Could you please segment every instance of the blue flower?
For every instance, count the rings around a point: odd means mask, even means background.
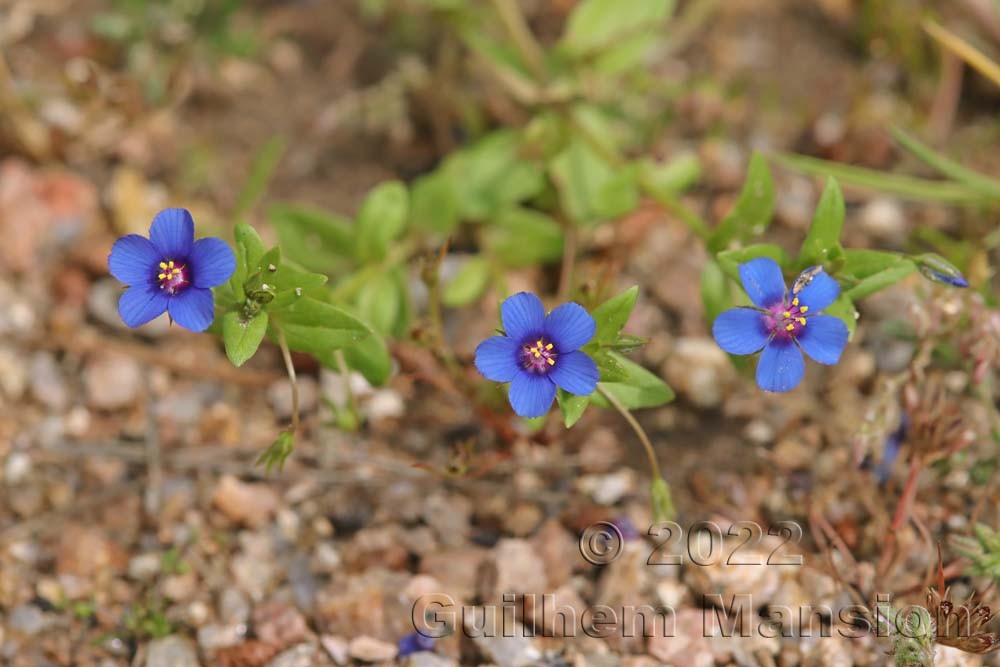
[[[403,637],[398,644],[398,658],[404,658],[414,653],[425,651],[432,651],[435,643],[434,638],[426,636],[418,632],[413,632]]]
[[[589,395],[595,390],[599,375],[596,362],[579,349],[593,338],[597,327],[594,318],[578,303],[566,303],[556,308],[546,316],[543,304],[535,294],[522,292],[507,298],[501,305],[501,318],[506,335],[490,337],[476,348],[475,365],[481,374],[495,382],[510,382],[509,400],[515,412],[521,417],[530,418],[544,415],[550,408],[555,396],[557,386],[574,395]]]
[[[167,311],[173,321],[192,331],[204,331],[214,319],[214,299],[210,288],[226,282],[235,270],[235,259],[232,249],[219,238],[194,239],[194,222],[188,210],[175,208],[162,211],[156,215],[151,225],[148,238],[135,234],[126,235],[115,242],[108,259],[109,272],[128,287],[119,299],[119,314],[128,327],[139,327]]]
[[[819,267],[813,267],[802,272],[787,293],[780,267],[773,259],[761,257],[740,265],[739,272],[743,286],[754,306],[735,308],[721,313],[713,324],[713,336],[722,349],[731,354],[746,355],[763,350],[756,372],[757,383],[764,391],[781,392],[789,391],[799,384],[804,374],[803,351],[817,362],[828,365],[837,364],[849,337],[847,326],[839,318],[819,313],[838,298],[840,291],[839,284]]]

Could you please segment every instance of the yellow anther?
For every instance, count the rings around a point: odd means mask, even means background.
[[[794,306],[798,306],[799,304],[799,298],[797,297],[793,299],[792,304]]]
[[[809,308],[808,306],[804,305],[800,307],[800,312],[804,313],[808,312]]]
[[[158,276],[159,279],[162,280],[166,278],[167,276],[168,275],[164,273],[160,273]]]
[[[551,358],[549,358],[545,361],[551,366],[555,365],[555,360]]]
[[[794,324],[788,323],[790,324],[786,325],[786,330],[791,332],[792,330],[793,332],[795,327]]]
[[[168,263],[168,267],[172,269],[174,268],[175,264],[173,260],[170,260]]]
[[[551,343],[550,343],[545,346],[546,351],[547,350],[549,350],[553,349],[554,345]]]
[[[802,326],[806,325],[806,318],[802,317],[800,317],[796,319]]]
[[[536,359],[541,357],[541,353],[537,349],[533,349],[532,351]]]
[[[162,262],[162,261],[159,263],[159,267],[162,269],[166,269],[167,267],[167,266],[166,262]]]
[[[790,318],[791,316],[791,315],[790,311],[784,311],[783,313],[783,317],[786,318]]]

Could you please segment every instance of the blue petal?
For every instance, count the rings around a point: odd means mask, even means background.
[[[552,311],[545,320],[544,330],[555,345],[557,352],[564,354],[580,348],[592,339],[596,330],[596,321],[580,304],[570,302],[559,306]]]
[[[206,237],[194,242],[189,258],[193,276],[192,283],[195,287],[206,288],[217,286],[227,281],[235,270],[236,263],[234,253],[227,243],[218,238]]]
[[[762,390],[773,392],[783,392],[791,390],[800,383],[804,375],[805,364],[802,354],[798,348],[790,339],[773,339],[764,349],[759,361],[756,374],[757,383]]]
[[[205,331],[214,319],[214,300],[211,290],[191,286],[169,298],[168,308],[171,318],[181,326],[192,331]]]
[[[516,414],[524,418],[532,418],[541,416],[547,413],[550,408],[555,397],[556,387],[547,376],[523,372],[518,372],[512,380],[509,393],[509,400]]]
[[[780,266],[773,259],[766,257],[761,257],[739,265],[739,272],[743,287],[753,303],[762,308],[767,308],[779,303],[783,300],[785,292],[785,285]]]
[[[118,307],[120,316],[126,325],[133,328],[138,327],[156,318],[167,310],[168,297],[159,287],[152,284],[138,284],[125,290],[120,298]]]
[[[817,362],[828,365],[836,364],[839,360],[842,352],[848,341],[849,333],[846,324],[841,320],[835,317],[827,315],[807,317],[807,325],[801,329],[797,335],[797,341],[804,352]]]
[[[837,281],[822,270],[821,272],[812,277],[811,281],[797,295],[801,305],[807,306],[814,314],[828,307],[836,300],[840,293],[840,287]]]
[[[559,355],[548,376],[556,385],[569,393],[582,396],[593,393],[599,378],[598,368],[594,360],[584,352],[578,350],[572,352]]]
[[[712,332],[717,344],[725,351],[731,354],[743,355],[755,353],[760,350],[767,344],[769,337],[764,320],[764,315],[760,312],[751,308],[740,307],[728,310],[720,314],[713,323]]]
[[[190,212],[185,209],[172,208],[163,210],[155,216],[150,228],[150,239],[161,255],[160,260],[186,260],[191,252],[194,240],[194,224]]]
[[[108,258],[108,265],[110,274],[126,285],[138,285],[154,283],[158,270],[158,264],[161,259],[154,245],[145,237],[135,234],[131,234],[120,238],[114,243]]]
[[[537,335],[542,332],[545,320],[545,313],[543,304],[536,295],[526,292],[521,292],[507,298],[501,305],[501,316],[504,329],[506,334],[517,342],[529,336]]]
[[[503,336],[494,336],[480,343],[475,352],[475,364],[478,371],[489,380],[500,382],[508,382],[512,380],[519,369],[516,356],[517,344],[510,338]]]

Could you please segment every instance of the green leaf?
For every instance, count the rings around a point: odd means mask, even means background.
[[[724,272],[717,262],[708,260],[703,268],[701,275],[700,290],[706,322],[711,323],[724,311],[734,306],[733,302],[730,284]]]
[[[816,209],[810,229],[799,253],[799,262],[804,267],[819,265],[827,265],[830,260],[841,253],[840,238],[845,216],[845,205],[843,196],[836,180],[829,177]]]
[[[408,213],[408,193],[405,185],[398,181],[390,181],[379,184],[366,197],[359,211],[356,223],[356,233],[358,256],[363,260],[380,260],[385,258],[390,243],[402,233],[406,224]]]
[[[314,355],[322,362],[333,367],[332,356],[335,351],[358,343],[371,335],[370,329],[357,319],[339,308],[311,297],[304,296],[272,316],[276,316],[290,348]]]
[[[950,158],[935,151],[898,127],[894,127],[892,131],[894,138],[905,148],[927,164],[948,178],[982,194],[995,202],[1000,200],[1000,182],[963,166]]]
[[[772,176],[766,161],[760,154],[755,153],[751,158],[746,179],[740,194],[733,208],[713,232],[709,240],[709,251],[718,252],[729,247],[734,241],[745,242],[762,234],[770,224],[774,209],[775,191]]]
[[[237,198],[232,218],[237,220],[245,217],[263,195],[285,150],[285,142],[281,137],[273,136],[262,146],[253,159],[250,172]]]
[[[547,215],[530,209],[516,207],[501,211],[484,231],[484,240],[489,252],[497,257],[508,267],[515,268],[550,263],[560,259],[563,251],[564,233],[558,222]]]
[[[578,57],[619,45],[625,41],[633,39],[645,32],[659,28],[669,16],[674,6],[673,0],[582,0],[576,6],[567,21],[566,28],[560,44],[569,54]]]
[[[566,428],[570,428],[577,423],[582,416],[589,404],[589,396],[580,396],[569,393],[562,389],[557,389],[557,396],[558,403],[561,410]]]
[[[847,275],[857,280],[861,280],[897,265],[907,259],[898,253],[866,249],[844,249],[844,262],[838,274]]]
[[[574,136],[566,149],[551,161],[549,167],[551,176],[557,187],[563,207],[570,219],[579,225],[593,225],[625,214],[635,209],[638,204],[639,196],[635,169],[631,166],[623,168],[608,163],[598,151],[579,136]]]
[[[622,403],[624,407],[631,409],[660,406],[672,400],[674,396],[672,389],[657,376],[641,366],[617,354],[618,360],[627,371],[627,380],[620,382],[600,382],[598,386],[611,394]],[[591,395],[590,399],[593,404],[603,407],[611,406],[599,391]]]
[[[760,257],[768,257],[774,260],[781,266],[787,266],[789,259],[785,250],[778,245],[762,243],[738,249],[722,251],[716,257],[719,266],[727,276],[738,283],[742,282],[738,271],[739,265]]]
[[[453,154],[446,159],[442,167],[451,181],[453,190],[457,193],[460,215],[465,220],[480,222],[488,220],[498,212],[535,197],[545,188],[545,181],[541,169],[535,164],[523,158],[521,154],[519,133],[512,130],[500,130],[491,133],[474,145]]]
[[[911,200],[963,204],[996,203],[996,198],[986,196],[980,191],[959,183],[929,180],[898,174],[892,174],[870,169],[823,160],[807,156],[788,154],[779,154],[773,157],[779,164],[794,170],[809,174],[836,178],[839,182],[849,186],[893,194]]]
[[[597,365],[601,382],[625,382],[629,380],[629,371],[619,361],[622,357],[608,350],[598,350],[590,354]]]
[[[245,299],[244,284],[251,271],[251,267],[256,267],[265,251],[262,239],[253,227],[245,223],[239,223],[234,226],[236,268],[229,282],[236,300],[241,302]]]
[[[375,331],[384,335],[393,334],[398,331],[397,326],[402,314],[404,295],[400,293],[399,286],[393,275],[382,273],[363,284],[357,295],[357,303],[358,311],[362,319],[371,324]]]
[[[288,457],[293,453],[295,445],[295,433],[289,429],[281,432],[275,441],[257,458],[257,465],[263,465],[267,474],[270,474],[273,468],[277,468],[280,473]]]
[[[659,162],[646,158],[639,162],[639,177],[644,187],[662,196],[676,197],[695,184],[701,176],[701,164],[696,154],[692,152],[682,152],[675,155],[669,160],[665,162]]]
[[[846,295],[854,301],[858,301],[895,284],[917,271],[917,266],[912,260],[900,257],[898,262],[883,270],[866,277],[846,291]]]
[[[369,383],[375,386],[382,386],[389,379],[392,369],[392,358],[385,340],[377,334],[373,334],[360,342],[343,350],[345,361],[348,367],[361,373]],[[336,369],[336,363],[326,365]]]
[[[842,293],[835,302],[825,309],[823,313],[827,315],[831,315],[840,319],[847,325],[849,333],[849,340],[853,338],[856,329],[857,321],[857,312],[852,299],[848,294]]]
[[[228,312],[223,316],[222,327],[222,336],[227,356],[233,365],[238,367],[254,356],[267,331],[268,317],[264,312],[258,312],[246,322],[237,312]]]
[[[348,218],[314,207],[290,203],[276,203],[267,208],[268,221],[277,231],[284,254],[311,271],[330,272],[342,265],[353,256],[355,249],[354,232]]]
[[[610,345],[616,341],[621,330],[625,325],[633,310],[637,300],[639,290],[638,286],[633,286],[595,308],[592,314],[596,322],[596,331],[593,341],[599,345]]]
[[[446,236],[452,233],[459,223],[459,196],[455,189],[453,181],[445,170],[438,170],[417,178],[411,185],[410,220],[414,228]]]
[[[491,274],[491,266],[486,258],[477,256],[471,258],[463,264],[459,271],[448,283],[444,288],[442,295],[442,302],[449,307],[460,307],[473,302],[483,294],[488,286]]]

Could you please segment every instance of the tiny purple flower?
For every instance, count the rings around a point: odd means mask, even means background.
[[[803,378],[805,367],[802,351],[819,363],[832,365],[838,362],[849,336],[847,325],[838,318],[820,313],[838,298],[840,291],[839,284],[819,267],[807,269],[794,281],[791,291],[787,291],[779,265],[771,258],[761,257],[740,265],[739,271],[743,287],[755,306],[734,308],[719,314],[713,325],[713,336],[720,347],[728,353],[740,355],[753,354],[763,349],[755,379],[762,390],[774,392],[786,392],[797,386]]]
[[[590,395],[596,388],[599,375],[595,361],[579,349],[593,338],[596,330],[596,321],[581,305],[572,302],[561,305],[546,316],[543,304],[535,294],[521,292],[507,298],[501,305],[501,318],[506,335],[490,337],[476,348],[475,365],[481,374],[495,382],[510,382],[509,400],[515,412],[522,418],[542,417],[550,408],[558,387],[574,395]]]
[[[433,651],[435,642],[434,638],[426,636],[418,632],[413,632],[403,637],[398,644],[398,658],[404,658],[414,653],[425,651]]]
[[[151,225],[148,239],[138,234],[130,234],[118,239],[113,246],[108,259],[109,272],[128,287],[119,299],[119,314],[127,327],[139,327],[167,311],[172,320],[191,331],[204,331],[214,319],[214,300],[211,288],[226,282],[235,270],[235,257],[230,247],[220,239],[211,237],[194,240],[194,224],[190,211],[175,208],[162,211],[156,215]]]

